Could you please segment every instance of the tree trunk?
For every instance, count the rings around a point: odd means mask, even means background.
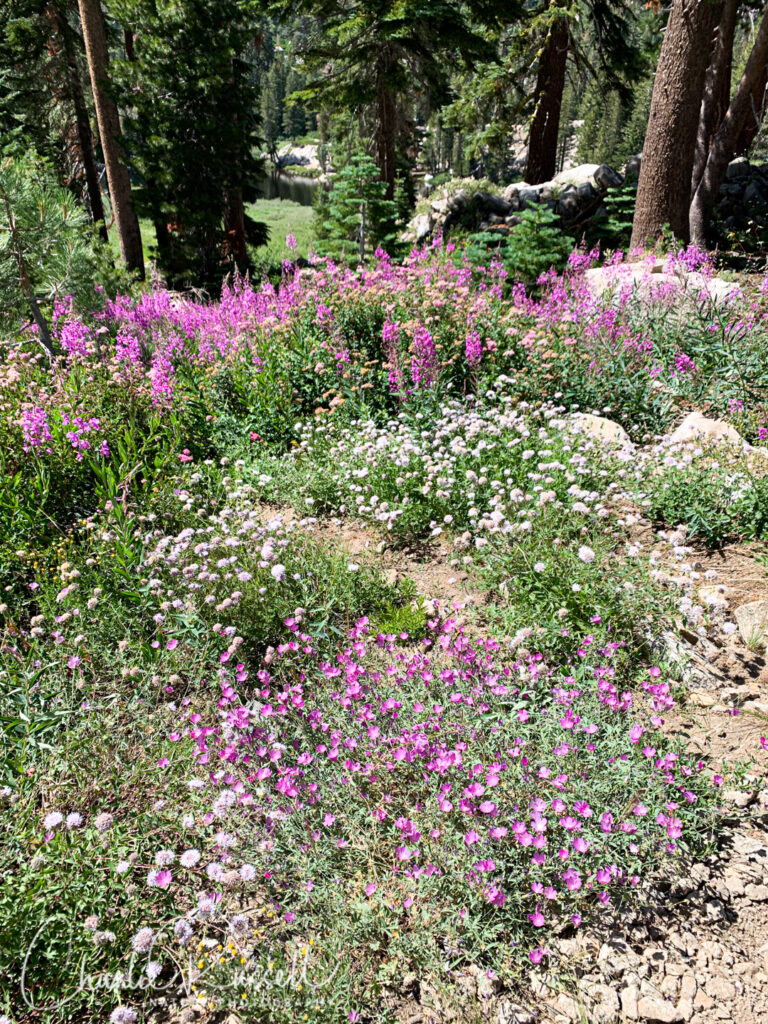
[[[763,80],[764,69],[768,60],[768,6],[766,6],[744,72],[721,125],[713,139],[705,168],[690,207],[690,229],[693,242],[704,248],[707,243],[707,231],[710,214],[725,176],[728,164],[732,158],[739,135],[751,115],[755,90]]]
[[[77,47],[73,31],[66,17],[56,3],[49,3],[46,9],[46,16],[53,35],[57,40],[65,60],[67,97],[70,101],[74,110],[79,157],[82,163],[90,212],[93,222],[99,224],[99,232],[103,242],[108,240],[106,222],[98,172],[96,166],[90,120],[85,100],[77,57]]]
[[[144,264],[141,238],[138,220],[133,209],[130,178],[120,143],[120,126],[117,108],[109,93],[109,82],[107,73],[108,55],[104,21],[100,0],[78,0],[101,143],[106,165],[109,192],[117,228],[121,258],[128,269],[144,278]]]
[[[540,57],[535,95],[535,111],[531,127],[525,177],[528,184],[536,184],[551,180],[556,171],[557,147],[562,100],[565,82],[569,42],[569,29],[566,17],[558,17],[551,26]]]
[[[228,254],[232,257],[240,270],[244,271],[247,266],[248,260],[245,230],[245,219],[242,188],[233,188],[226,192],[224,199],[224,224]]]
[[[657,67],[639,180],[631,243],[632,248],[643,246],[659,237],[666,223],[678,239],[687,241],[692,174],[699,116],[705,78],[715,30],[720,21],[724,3],[711,0],[673,0]]]
[[[733,49],[736,20],[739,0],[726,0],[709,66],[707,70],[703,96],[700,110],[691,187],[691,194],[695,193],[705,167],[711,142],[725,116],[730,99]]]
[[[734,150],[734,156],[746,155],[760,128],[765,111],[766,101],[766,89],[768,85],[768,63],[763,68],[752,94],[750,101],[750,110],[745,123],[738,137]]]
[[[386,183],[386,198],[390,200],[394,199],[395,185],[396,130],[396,107],[395,96],[390,86],[392,74],[391,69],[393,62],[389,51],[386,47],[377,64],[377,90],[373,142],[374,140],[374,159],[379,169],[381,180]]]

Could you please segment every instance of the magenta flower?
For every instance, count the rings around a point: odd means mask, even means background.
[[[540,911],[539,905],[537,903],[536,911],[532,914],[527,915],[528,920],[536,927],[543,927],[546,922],[544,915]]]

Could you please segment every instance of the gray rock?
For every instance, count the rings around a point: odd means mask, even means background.
[[[553,183],[558,185],[577,184],[588,181],[593,178],[600,165],[592,164],[583,164],[561,172],[553,178]]]
[[[639,1019],[651,1022],[659,1022],[659,1024],[671,1024],[683,1020],[683,1016],[679,1009],[672,1003],[658,996],[654,997],[644,996],[639,999],[638,1008]]]
[[[726,180],[730,181],[750,177],[751,166],[747,157],[738,157],[729,163],[726,173]]]
[[[723,800],[739,808],[746,808],[754,800],[754,794],[750,792],[732,790],[724,792],[723,796]]]
[[[414,233],[416,242],[420,242],[428,238],[431,233],[433,225],[432,219],[429,213],[425,213],[415,217],[411,224],[411,229]]]
[[[768,886],[765,885],[747,884],[745,888],[746,898],[755,903],[768,901]]]
[[[481,192],[476,195],[475,202],[483,206],[484,209],[490,213],[503,217],[507,215],[511,210],[511,206],[508,200],[501,196],[486,192]]]
[[[457,212],[464,208],[469,198],[469,194],[465,188],[454,193],[449,202],[449,211]]]
[[[577,430],[599,440],[612,444],[619,445],[624,448],[632,446],[632,442],[628,434],[621,425],[607,418],[585,413],[575,413],[570,418],[571,422]]]
[[[589,182],[583,182],[577,186],[577,192],[580,198],[585,201],[589,201],[597,199],[599,194],[593,185]]]
[[[725,887],[732,896],[740,896],[744,894],[745,890],[745,886],[741,877],[735,873],[726,873],[724,880]]]
[[[743,604],[735,610],[735,617],[742,640],[750,647],[763,647],[768,639],[768,600],[761,600]]]
[[[723,421],[708,418],[698,411],[694,411],[688,415],[670,436],[670,442],[677,443],[691,440],[697,437],[711,438],[717,440],[726,439],[738,444],[742,442],[741,437],[733,426]]]
[[[535,188],[530,187],[519,190],[519,198],[522,204],[531,203],[535,204],[539,202],[539,190]]]
[[[721,901],[713,898],[706,901],[704,908],[707,919],[711,921],[718,921],[723,919],[725,915],[724,907]]]
[[[624,172],[625,179],[631,180],[635,180],[639,178],[640,168],[641,168],[642,156],[641,154],[636,154],[627,161]]]
[[[623,175],[604,162],[598,167],[593,176],[596,183],[603,190],[618,187],[623,184],[624,179]]]
[[[759,184],[753,180],[748,183],[744,192],[744,203],[751,203],[756,202],[759,203],[765,203],[765,196]]]
[[[688,999],[693,1000],[697,989],[697,983],[694,974],[684,974],[681,981],[680,995],[681,999]]]
[[[621,990],[620,995],[621,1009],[625,1017],[631,1020],[637,1020],[639,1017],[639,1004],[640,992],[637,985],[633,984]]]
[[[706,981],[705,988],[706,993],[713,999],[717,1001],[728,1001],[733,999],[736,994],[736,990],[733,984],[720,976],[713,976]]]
[[[576,218],[580,211],[580,204],[578,196],[575,190],[561,195],[558,204],[559,214],[565,220],[572,220]]]
[[[499,1003],[497,1017],[497,1024],[535,1024],[535,1015],[521,1005],[508,1000],[504,1000]]]
[[[740,832],[736,832],[733,837],[733,847],[736,852],[747,858],[764,864],[768,864],[768,844],[755,839]]]

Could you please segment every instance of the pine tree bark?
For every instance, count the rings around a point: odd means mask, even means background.
[[[712,140],[706,165],[690,206],[690,231],[692,240],[701,247],[706,247],[709,218],[720,187],[724,180],[728,165],[733,156],[740,133],[751,116],[755,91],[763,81],[764,70],[768,60],[768,6],[766,6],[743,74],[720,127]]]
[[[692,177],[691,194],[695,193],[706,163],[710,145],[715,134],[724,119],[730,100],[734,36],[739,0],[725,0],[724,7],[705,80],[704,93],[701,104]]]
[[[746,155],[759,131],[765,112],[767,96],[766,91],[768,84],[768,65],[763,67],[762,72],[753,89],[750,104],[750,110],[745,123],[738,137],[734,150],[734,156]]]
[[[525,179],[531,185],[551,180],[556,171],[557,145],[563,94],[565,83],[569,42],[569,29],[566,17],[558,17],[552,24],[540,57],[535,94],[535,111],[530,133]]]
[[[138,220],[132,205],[131,184],[120,141],[121,137],[118,110],[109,92],[108,53],[104,20],[100,0],[78,0],[81,21],[102,149],[105,160],[110,197],[116,222],[121,259],[128,269],[144,277],[143,251]]]
[[[246,269],[248,261],[246,242],[244,204],[242,188],[236,187],[227,191],[224,197],[224,224],[227,249],[238,267],[242,272]]]
[[[78,64],[75,35],[64,13],[56,3],[48,3],[46,14],[52,33],[57,39],[64,57],[66,72],[66,92],[74,110],[79,155],[82,162],[89,208],[93,222],[99,225],[99,233],[105,243],[108,239],[103,202],[94,152],[93,137]]]
[[[386,198],[391,201],[394,197],[395,185],[396,138],[397,123],[396,102],[391,86],[392,68],[393,61],[386,46],[378,61],[376,81],[377,89],[373,138],[374,146],[374,159],[379,169],[381,179],[386,185]]]
[[[678,239],[687,241],[692,175],[700,109],[705,79],[715,31],[721,19],[724,3],[720,0],[673,0],[655,76],[650,115],[643,152],[631,241],[631,248],[643,246],[659,237],[666,223]]]

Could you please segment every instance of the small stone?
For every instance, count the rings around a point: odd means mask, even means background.
[[[719,942],[712,940],[704,940],[701,945],[701,949],[713,960],[721,960],[724,951],[722,946]]]
[[[663,995],[668,998],[676,999],[678,994],[678,979],[675,977],[670,975],[666,975],[661,981],[659,988],[662,994]]]
[[[578,430],[592,437],[605,442],[618,445],[624,448],[633,447],[630,437],[621,425],[608,418],[584,413],[572,414],[571,421]]]
[[[705,983],[705,991],[713,1000],[732,1000],[736,994],[736,990],[734,986],[724,978],[717,976],[713,976]]]
[[[739,896],[744,894],[745,890],[744,882],[739,875],[731,873],[725,875],[724,881],[726,888],[731,895]]]
[[[488,977],[487,973],[483,972],[476,977],[478,998],[482,1000],[490,999],[495,992],[498,984],[496,980]]]
[[[694,975],[689,973],[684,975],[681,980],[680,991],[680,995],[681,999],[685,999],[692,1000],[696,993],[698,987]]]
[[[752,902],[763,902],[768,901],[768,886],[763,884],[747,884],[745,887],[745,896]]]
[[[619,998],[613,987],[598,983],[586,987],[587,994],[594,1004],[591,1014],[591,1019],[597,1024],[614,1024],[619,1012],[620,1006]]]
[[[535,1019],[534,1015],[519,1004],[506,1000],[499,1003],[497,1018],[497,1024],[535,1024]]]
[[[580,1021],[582,1017],[582,1013],[581,1008],[577,1001],[563,993],[557,996],[555,1004],[558,1010],[572,1021]]]
[[[768,864],[768,844],[752,838],[742,833],[736,832],[733,837],[733,847],[736,852],[751,859],[760,859],[764,864]]]
[[[743,604],[736,609],[734,614],[742,640],[750,647],[763,647],[768,639],[768,600],[761,600]]]
[[[671,1024],[683,1020],[683,1016],[677,1007],[672,1003],[659,997],[641,997],[638,1004],[639,1019],[650,1022],[659,1022],[659,1024]]]
[[[692,690],[688,693],[687,698],[688,702],[699,707],[713,707],[717,702],[717,696],[711,692],[705,691]]]
[[[670,442],[675,443],[692,440],[698,437],[710,438],[714,440],[726,439],[737,444],[742,444],[742,438],[735,429],[728,422],[708,418],[698,411],[694,411],[688,415],[670,436]]]
[[[638,986],[633,984],[626,987],[620,993],[621,1010],[626,1017],[631,1020],[637,1020],[639,1017],[639,1000],[640,994]]]
[[[712,921],[718,921],[724,918],[725,914],[723,905],[721,901],[716,899],[708,899],[705,904],[705,913],[707,918]]]
[[[724,792],[723,797],[724,801],[733,805],[739,808],[746,808],[754,800],[754,794],[750,792],[732,790]]]
[[[699,989],[694,998],[694,1008],[700,1010],[709,1010],[714,1004],[714,1000],[706,994],[703,990]]]

